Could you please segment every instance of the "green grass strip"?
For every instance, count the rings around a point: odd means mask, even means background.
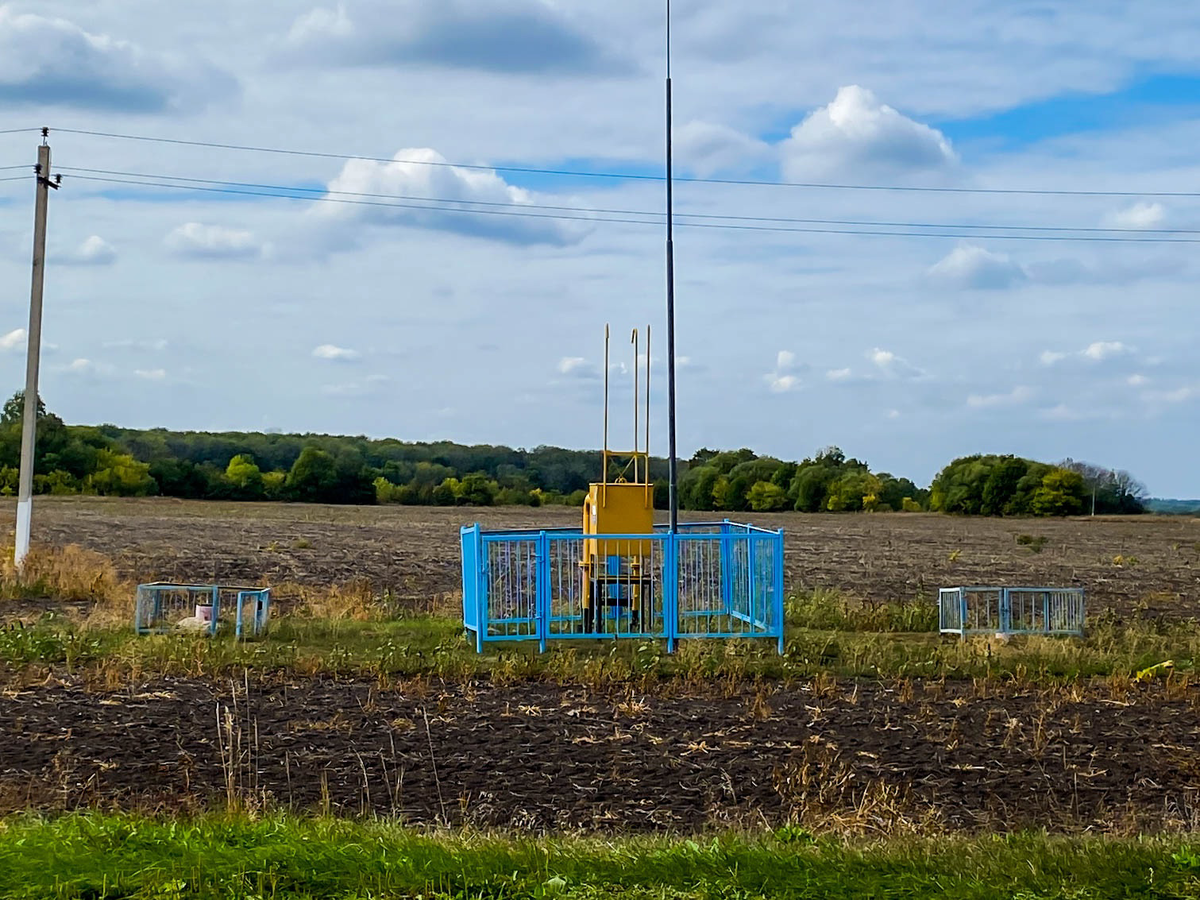
[[[692,839],[538,838],[419,833],[394,824],[324,819],[207,817],[189,821],[83,814],[47,820],[25,817],[0,822],[0,898],[387,898],[680,898],[931,898],[1029,900],[1036,898],[1200,898],[1200,842],[1180,837],[1126,839],[1049,837],[1035,834],[1003,838],[903,840],[859,844],[813,838],[792,829],[760,836],[730,835]]]

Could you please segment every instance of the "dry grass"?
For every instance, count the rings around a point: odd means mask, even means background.
[[[131,586],[122,582],[112,561],[102,554],[73,545],[62,547],[32,547],[19,571],[13,561],[14,549],[11,544],[1,548],[0,588],[5,598],[50,597],[65,600],[90,600],[103,604],[126,601],[131,593]]]

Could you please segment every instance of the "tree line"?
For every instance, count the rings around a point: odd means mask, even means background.
[[[329,435],[246,432],[216,433],[67,425],[39,401],[34,491],[47,494],[160,495],[192,499],[454,506],[582,504],[589,483],[597,479],[600,453],[541,446],[528,450],[505,447]],[[873,472],[867,464],[832,446],[796,463],[756,454],[748,449],[725,451],[702,449],[680,465],[679,504],[685,510],[724,512],[819,511],[915,512],[925,510],[972,515],[1067,515],[1090,511],[1094,502],[1096,513],[1136,513],[1145,511],[1145,489],[1129,474],[1071,460],[1051,464],[1010,456],[978,455],[953,460],[926,489],[886,472]],[[17,492],[23,398],[18,392],[0,410],[0,495]],[[665,460],[650,460],[656,507],[668,506]]]

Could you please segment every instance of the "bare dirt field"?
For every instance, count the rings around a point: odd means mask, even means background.
[[[580,511],[564,507],[479,509],[406,507],[337,507],[306,505],[210,503],[167,499],[37,498],[34,523],[34,542],[81,545],[111,556],[129,579],[211,580],[329,585],[363,579],[419,606],[433,595],[460,590],[459,527],[478,520],[490,528],[575,525]],[[1063,520],[957,518],[922,514],[776,514],[744,515],[758,525],[785,528],[788,588],[839,588],[872,602],[930,597],[939,585],[1004,584],[1083,586],[1088,592],[1090,610],[1184,617],[1200,615],[1200,520],[1174,517],[1082,518]],[[1019,535],[1046,539],[1039,552],[1017,542]],[[0,528],[12,527],[12,506],[0,511]]]
[[[1200,827],[1200,700],[1186,685],[1096,686],[1035,691],[1012,686],[820,684],[642,697],[536,684],[513,687],[415,685],[384,690],[371,681],[244,682],[164,680],[109,693],[74,684],[43,685],[5,693],[0,721],[0,811],[90,806],[177,809],[242,802],[351,813],[374,811],[415,821],[530,829],[697,830],[716,823],[779,823],[795,817],[815,827],[839,820],[864,829],[1006,830],[1032,826],[1065,830]]]

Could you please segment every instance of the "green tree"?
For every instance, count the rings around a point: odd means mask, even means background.
[[[304,502],[335,502],[334,495],[337,484],[337,468],[334,458],[328,453],[314,446],[308,446],[303,449],[288,473],[286,480],[286,488],[292,498]]]
[[[97,470],[86,478],[85,489],[102,495],[115,496],[145,496],[157,493],[157,485],[150,474],[148,464],[137,461],[130,455],[117,453],[110,450],[102,450],[98,452]]]
[[[782,510],[787,506],[788,501],[787,494],[783,487],[768,481],[758,481],[748,491],[748,501],[751,509],[757,512],[766,512]]]
[[[868,472],[858,471],[849,471],[841,475],[830,484],[826,506],[829,511],[857,511],[866,508],[874,509],[878,504],[878,495],[881,487],[879,479]]]
[[[1045,475],[1041,486],[1034,492],[1031,502],[1031,508],[1034,514],[1041,516],[1064,516],[1078,514],[1083,510],[1086,489],[1084,480],[1079,473],[1056,467]]]
[[[490,480],[485,473],[477,472],[467,475],[462,479],[456,492],[456,498],[459,503],[476,506],[490,506],[494,503],[497,492],[496,482]]]
[[[1028,473],[1029,461],[1011,456],[1000,458],[991,470],[983,487],[980,510],[983,515],[995,516],[1010,513],[1010,506],[1016,496],[1021,479]]]
[[[251,501],[264,499],[264,485],[262,472],[249,454],[238,454],[231,458],[224,474],[225,481],[231,486],[232,499]]]
[[[24,390],[18,390],[6,401],[0,414],[0,427],[23,423],[24,413]],[[36,407],[36,418],[40,419],[47,414],[45,403],[39,395]]]

